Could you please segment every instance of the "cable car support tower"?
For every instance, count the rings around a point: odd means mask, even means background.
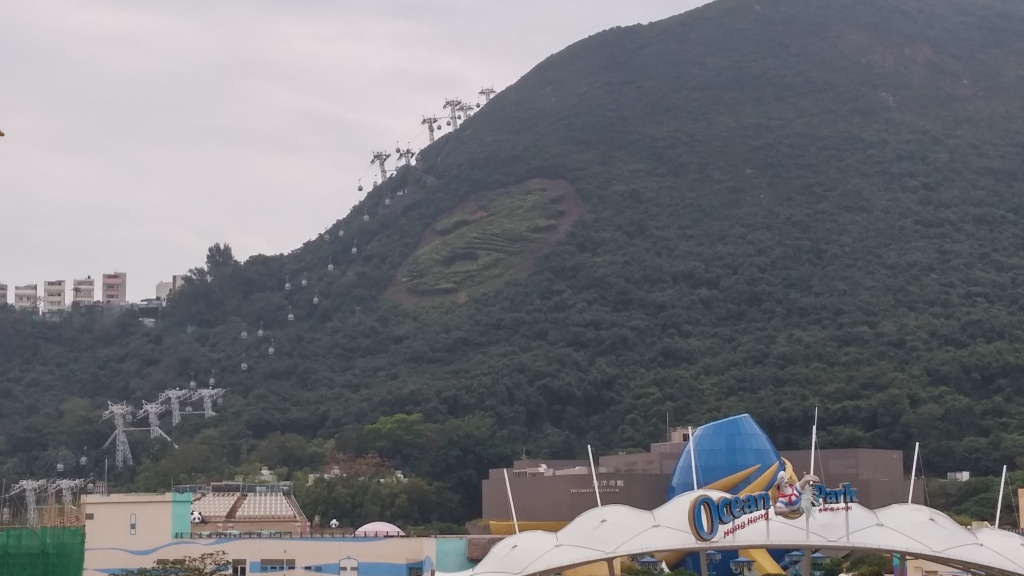
[[[390,158],[391,154],[385,151],[375,151],[371,161],[371,165],[378,164],[381,174],[381,180],[382,182],[387,179],[387,171],[385,165],[386,160]]]
[[[459,109],[464,103],[459,99],[455,98],[455,99],[445,99],[444,109],[449,109],[449,122],[453,130],[458,129]]]
[[[425,116],[421,122],[422,125],[426,125],[428,131],[428,135],[429,143],[433,143],[435,140],[434,131],[435,133],[435,124],[437,124],[437,128],[440,129],[439,118],[435,116]]]
[[[396,147],[396,164],[403,161],[405,166],[409,166],[413,157],[414,159],[415,153],[409,146],[404,150],[399,147]]]

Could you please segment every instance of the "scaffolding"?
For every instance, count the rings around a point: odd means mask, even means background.
[[[84,527],[42,527],[38,528],[7,528],[0,531],[0,574],[23,576],[81,576],[84,568]]]

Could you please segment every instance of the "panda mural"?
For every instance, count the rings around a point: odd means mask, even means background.
[[[335,529],[339,528],[339,521],[336,519],[332,519],[329,523],[330,528]]]
[[[202,515],[199,511],[193,510],[191,512],[191,524],[200,524],[205,522]]]

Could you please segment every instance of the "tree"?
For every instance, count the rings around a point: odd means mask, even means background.
[[[626,567],[622,572],[623,576],[697,576],[695,573],[689,570],[681,568],[667,572],[651,568],[635,566]]]
[[[890,571],[892,567],[892,562],[890,557],[885,555],[862,552],[858,552],[851,555],[848,559],[847,564],[849,570],[855,572],[861,576],[882,576]]]
[[[203,554],[197,557],[187,556],[173,561],[168,565],[122,571],[121,574],[125,576],[213,576],[221,574],[229,570],[230,566],[226,552],[216,551]]]

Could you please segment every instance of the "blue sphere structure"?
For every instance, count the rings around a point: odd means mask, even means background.
[[[782,458],[766,434],[748,414],[742,414],[704,425],[694,431],[677,464],[669,486],[668,499],[697,488],[715,489],[736,494],[745,491],[767,491],[774,483],[778,472],[785,469]],[[698,486],[694,486],[694,477],[691,464],[691,452],[694,448],[697,471],[696,477]]]

